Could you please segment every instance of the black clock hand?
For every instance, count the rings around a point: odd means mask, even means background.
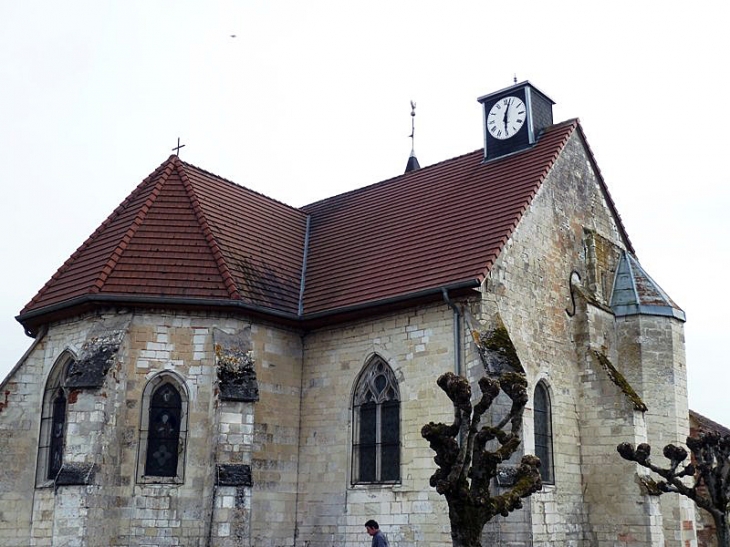
[[[511,102],[512,101],[508,100],[505,106],[505,110],[503,118],[503,122],[505,130],[505,134],[507,134],[508,130],[508,115],[509,109]]]

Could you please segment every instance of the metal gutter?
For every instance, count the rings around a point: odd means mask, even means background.
[[[300,285],[300,289],[298,307],[298,314],[301,318],[303,314],[303,304],[305,288],[308,254],[310,235],[311,215],[307,215],[305,231],[305,236],[303,258]]]
[[[457,282],[449,285],[431,288],[406,294],[368,302],[304,315],[301,319],[308,320],[319,319],[342,314],[355,312],[369,308],[391,305],[426,297],[431,296],[441,295],[444,289],[449,291],[479,287],[482,283],[477,279]]]
[[[442,286],[441,291],[444,301],[453,311],[453,331],[454,341],[455,363],[455,374],[461,377],[463,368],[461,321],[462,314],[458,307],[451,301],[448,295],[448,290]]]
[[[442,288],[450,291],[476,288],[481,284],[477,278],[440,287],[436,287],[397,296],[309,314],[300,314],[283,311],[236,300],[166,297],[108,295],[101,294],[85,295],[16,316],[16,320],[29,330],[26,323],[45,316],[57,313],[62,314],[64,310],[83,306],[102,305],[189,308],[210,308],[253,313],[283,320],[305,328],[307,322],[343,315],[356,313],[370,309],[395,305],[424,298],[442,296]]]

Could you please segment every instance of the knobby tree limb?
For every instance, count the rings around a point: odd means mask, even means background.
[[[527,400],[527,381],[522,373],[504,371],[495,378],[483,377],[478,381],[481,394],[480,400],[473,407],[471,387],[466,379],[448,371],[439,378],[437,383],[454,405],[454,420],[452,424],[430,423],[422,427],[422,434],[436,454],[434,460],[438,467],[430,480],[431,485],[448,502],[453,547],[481,547],[480,538],[484,524],[497,515],[507,516],[511,511],[522,507],[522,499],[541,489],[542,485],[539,471],[540,461],[534,456],[524,456],[516,470],[514,485],[502,494],[492,495],[490,487],[499,470],[499,466],[513,455],[519,447],[523,413]],[[502,391],[512,400],[510,411],[496,426],[480,425],[482,417]],[[489,450],[490,441],[496,441],[497,449]]]
[[[617,446],[618,453],[626,460],[635,462],[660,476],[662,480],[656,481],[650,477],[642,480],[651,495],[660,495],[667,493],[677,493],[685,496],[694,501],[696,505],[710,513],[715,523],[719,547],[730,547],[730,532],[728,528],[728,514],[730,510],[730,435],[724,436],[714,432],[704,432],[695,437],[687,437],[686,444],[695,460],[685,464],[688,454],[684,448],[671,444],[664,447],[663,454],[670,462],[668,467],[661,467],[651,462],[651,446],[645,443],[640,444],[635,448],[629,443],[622,443]]]

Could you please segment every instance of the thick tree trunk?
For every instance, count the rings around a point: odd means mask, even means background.
[[[481,542],[481,537],[484,526],[489,519],[486,512],[482,509],[477,509],[456,501],[449,501],[449,516],[451,525],[452,547],[482,547]]]
[[[712,511],[712,513],[716,528],[716,535],[718,543],[718,547],[730,547],[730,531],[728,528],[728,520],[726,514]]]

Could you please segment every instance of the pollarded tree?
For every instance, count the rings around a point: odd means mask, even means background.
[[[498,328],[486,334],[474,336],[487,374],[478,381],[482,395],[476,405],[472,405],[472,394],[470,384],[464,377],[448,372],[438,378],[437,383],[453,403],[454,411],[453,424],[429,423],[422,428],[422,434],[436,453],[434,460],[439,467],[430,479],[431,486],[447,499],[448,507],[453,547],[481,547],[480,538],[485,524],[496,515],[506,516],[512,511],[522,507],[522,499],[541,489],[542,485],[539,469],[540,461],[536,456],[525,455],[515,470],[514,483],[510,489],[494,496],[490,489],[502,463],[507,461],[519,448],[524,407],[528,400],[526,379],[505,329],[501,324]],[[495,425],[481,425],[481,419],[501,392],[511,399],[510,411]],[[509,371],[498,363],[511,360]],[[493,371],[495,362],[499,371]]]
[[[620,443],[616,449],[624,459],[635,462],[662,477],[658,482],[649,477],[642,481],[651,495],[661,495],[669,492],[681,494],[693,500],[697,506],[709,512],[714,519],[719,547],[730,547],[730,531],[728,527],[728,514],[730,510],[730,435],[722,436],[714,432],[706,432],[694,437],[687,437],[686,444],[692,454],[694,462],[684,463],[689,453],[683,448],[670,444],[664,447],[663,453],[670,463],[669,467],[663,468],[651,463],[651,446],[643,442],[635,448],[629,443]],[[690,484],[685,484],[688,478],[692,479]]]

